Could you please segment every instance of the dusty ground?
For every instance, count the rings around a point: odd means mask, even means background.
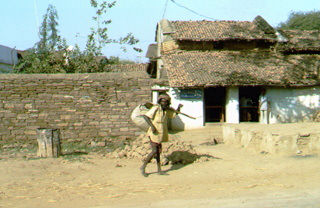
[[[319,156],[280,156],[265,154],[250,153],[242,149],[231,147],[225,144],[211,145],[204,145],[203,143],[210,143],[214,138],[220,141],[221,137],[221,126],[213,125],[200,130],[178,132],[171,135],[182,141],[191,141],[197,154],[209,154],[216,158],[205,162],[199,162],[186,165],[167,165],[162,168],[170,175],[166,176],[160,176],[155,173],[156,169],[156,164],[149,164],[146,171],[151,174],[146,179],[138,172],[142,162],[137,159],[108,159],[102,154],[90,154],[77,157],[61,157],[57,159],[43,159],[21,158],[18,154],[13,157],[5,155],[0,155],[0,207],[57,207],[61,208],[70,207],[220,207],[320,207],[320,162]]]

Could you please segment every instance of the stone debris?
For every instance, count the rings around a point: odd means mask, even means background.
[[[161,165],[174,164],[182,164],[184,165],[196,162],[205,162],[215,158],[209,155],[197,154],[190,142],[181,141],[174,135],[170,135],[170,141],[167,143],[163,143],[162,147],[161,160]],[[111,158],[118,158],[139,159],[144,161],[147,156],[151,150],[149,139],[144,132],[134,141],[130,143],[116,149],[114,151],[107,154],[106,157]],[[154,163],[157,161],[155,159],[151,161]]]
[[[96,142],[92,141],[91,143],[90,141],[90,146],[93,147],[105,147],[106,146],[106,142],[104,141]]]
[[[211,142],[205,142],[200,144],[200,145],[209,146],[213,146],[218,144],[218,143],[217,139],[213,138]]]
[[[320,122],[320,111],[316,111],[316,113],[314,115],[314,121],[316,122]]]

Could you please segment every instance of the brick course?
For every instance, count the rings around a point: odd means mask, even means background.
[[[122,138],[129,137],[134,137],[142,133],[131,121],[130,116],[133,109],[139,104],[151,100],[151,86],[157,84],[167,84],[167,81],[150,79],[146,73],[142,72],[128,72],[124,73],[106,73],[82,74],[0,74],[0,144],[36,140],[36,128],[60,128],[62,137],[65,141],[98,140],[110,139],[110,137]]]

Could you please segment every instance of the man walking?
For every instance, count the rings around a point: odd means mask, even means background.
[[[147,157],[140,169],[143,176],[147,177],[148,175],[145,171],[147,164],[151,161],[154,156],[156,156],[157,166],[158,171],[157,171],[159,175],[168,175],[161,170],[160,158],[160,154],[162,150],[162,142],[168,142],[168,118],[173,118],[176,114],[174,109],[170,108],[171,100],[170,96],[166,94],[159,95],[158,104],[153,106],[143,117],[146,121],[150,127],[147,132],[148,137],[149,137],[152,150]],[[180,103],[176,111],[179,111],[182,106]]]

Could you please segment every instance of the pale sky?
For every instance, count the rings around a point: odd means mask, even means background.
[[[143,49],[142,54],[133,51],[129,45],[128,52],[122,52],[119,46],[111,45],[107,45],[103,50],[104,55],[108,56],[113,55],[125,59],[130,59],[136,61],[147,62],[145,56],[148,45],[155,42],[155,31],[157,23],[163,18],[173,21],[176,20],[221,20],[252,21],[258,14],[273,26],[277,26],[281,22],[286,21],[291,11],[304,11],[320,10],[320,0],[173,0],[118,0],[115,7],[109,10],[105,19],[111,19],[112,23],[108,26],[110,38],[124,37],[127,33],[132,32],[134,36],[141,41],[135,46]],[[83,50],[86,43],[86,37],[90,32],[90,28],[94,23],[92,19],[94,15],[94,10],[90,5],[90,0],[0,0],[0,24],[1,28],[0,39],[0,45],[3,45],[20,50],[24,50],[29,48],[39,41],[38,32],[38,27],[41,23],[49,3],[55,6],[59,16],[59,30],[62,37],[67,39],[68,46],[78,44]],[[101,3],[103,0],[97,0]],[[75,36],[79,33],[79,37]]]

